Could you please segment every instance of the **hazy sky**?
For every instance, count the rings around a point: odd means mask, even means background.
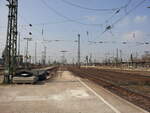
[[[150,42],[150,9],[146,8],[150,5],[150,0],[145,0],[145,2],[136,9],[132,9],[143,0],[131,0],[19,0],[19,13],[18,17],[19,23],[19,31],[21,34],[21,53],[24,54],[26,45],[25,47],[26,42],[22,38],[29,37],[28,32],[32,32],[33,35],[31,36],[33,40],[29,44],[29,51],[32,56],[34,56],[35,42],[36,40],[38,44],[38,59],[40,59],[42,54],[43,48],[43,43],[47,48],[47,58],[56,59],[60,59],[62,55],[59,51],[67,50],[66,56],[70,61],[74,58],[76,62],[77,50],[77,44],[73,41],[77,39],[77,34],[80,33],[81,37],[81,50],[82,60],[88,55],[92,54],[93,58],[100,60],[104,58],[104,56],[110,57],[116,54],[116,49],[118,48],[122,50],[125,58],[129,56],[130,52],[135,54],[137,51],[139,55],[146,51],[150,51],[150,45],[141,45],[140,43],[146,42]],[[3,50],[5,44],[8,9],[6,6],[7,3],[6,0],[0,0],[0,52],[0,56]],[[117,10],[101,11],[103,10],[93,10],[83,9],[79,7],[67,4],[65,1],[69,1],[71,3],[91,9],[106,9],[119,8],[119,13],[116,13]],[[43,37],[47,40],[66,40],[60,42],[42,43]],[[106,27],[113,24],[115,23],[110,31],[106,32],[102,34]],[[92,44],[87,42],[89,41],[106,41],[102,44]],[[128,8],[120,8],[128,3],[129,2]],[[132,11],[129,15],[125,16],[130,10]],[[32,24],[33,26],[29,28],[28,24]],[[122,42],[126,42],[127,40],[128,44],[122,44]],[[44,32],[42,37],[42,28]],[[88,36],[86,35],[88,30]],[[121,17],[122,19],[118,21]],[[116,23],[114,22],[119,21]]]

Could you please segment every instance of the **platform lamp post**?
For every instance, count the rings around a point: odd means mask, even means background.
[[[35,41],[35,60],[34,58],[35,62],[35,66],[37,63],[37,41]]]

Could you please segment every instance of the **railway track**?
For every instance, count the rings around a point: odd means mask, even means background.
[[[91,80],[96,83],[102,86],[112,92],[129,101],[133,103],[150,112],[150,97],[147,96],[140,93],[138,93],[134,91],[132,91],[127,88],[121,86],[120,83],[117,83],[118,79],[119,80],[125,79],[124,80],[128,79],[130,80],[125,82],[127,82],[130,83],[134,81],[134,80],[131,76],[121,77],[120,78],[116,76],[113,76],[112,72],[108,73],[110,72],[101,72],[97,70],[88,69],[84,69],[80,68],[82,69],[72,68],[68,68],[69,70],[70,71],[74,73],[74,74],[83,78]],[[135,77],[135,82],[139,82],[139,81],[142,82],[146,79],[144,78],[140,81],[141,77],[140,78],[136,77],[138,78]],[[131,78],[133,79],[129,79],[130,78]]]

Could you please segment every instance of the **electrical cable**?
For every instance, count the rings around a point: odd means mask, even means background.
[[[127,9],[131,3],[132,1],[133,0],[129,0],[127,4],[126,4],[124,9],[125,13],[127,13]]]
[[[116,24],[121,21],[133,11],[136,9],[146,1],[147,0],[143,0],[137,4],[131,9],[127,12],[126,13],[125,15],[116,21],[111,25],[108,25],[105,29],[101,34],[100,36],[102,36],[106,31],[111,30],[114,26]]]
[[[70,22],[75,22],[79,24],[85,25],[89,25],[92,26],[90,25],[95,26],[102,26],[102,24],[91,24],[83,23],[73,19],[71,19],[61,14],[53,8],[48,6],[44,0],[43,3],[44,1],[44,5],[46,5],[48,7],[54,12],[58,15],[66,19],[67,20],[56,22],[49,22],[45,23],[33,24],[34,26],[37,25],[42,25],[55,24],[59,24],[68,22],[72,21]],[[29,26],[27,25],[18,25],[21,26]],[[119,8],[115,13],[115,15],[118,10],[119,12]],[[126,4],[124,7],[125,7],[128,5]],[[2,25],[1,27],[3,27]],[[123,8],[123,7],[122,6],[122,8]],[[116,7],[116,9],[117,9],[117,8]]]
[[[135,6],[127,12],[126,13],[125,15],[113,23],[112,25],[116,24],[122,20],[127,16],[134,10],[136,9],[146,1],[147,0],[143,0],[140,2]]]
[[[94,44],[114,44],[119,43],[124,45],[129,44],[143,45],[147,45],[150,44],[150,42],[147,41],[143,42],[136,42],[132,43],[134,42],[125,41],[121,42],[111,41],[101,41],[97,42],[93,41],[88,41],[89,43]]]
[[[63,18],[68,21],[72,22],[83,25],[94,26],[102,26],[102,24],[93,24],[83,23],[73,19],[71,19],[68,17],[62,14],[53,8],[48,5],[45,1],[46,0],[41,0],[41,1],[46,7],[57,15]]]
[[[25,23],[26,21],[27,25],[25,26],[29,26],[33,28],[32,29],[36,30],[39,34],[41,32],[38,28],[37,30],[34,26],[33,27],[31,23],[29,23],[29,21],[25,18],[19,14],[19,17],[23,19]],[[25,30],[27,31],[26,28]]]
[[[117,10],[112,14],[114,15],[112,15],[104,22],[107,23],[116,15],[122,11],[123,8],[125,10],[125,14],[127,12],[127,8],[130,4],[132,0],[129,0],[125,5],[125,6]]]
[[[66,0],[60,0],[63,2],[69,5],[83,9],[87,10],[98,11],[114,11],[124,7],[125,6],[118,7],[120,8],[115,8],[105,9],[91,8],[85,7],[71,2]]]

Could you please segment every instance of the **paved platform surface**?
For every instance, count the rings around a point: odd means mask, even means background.
[[[114,95],[108,91],[107,91],[101,87],[93,83],[86,80],[81,80],[80,78],[73,76],[70,72],[66,71],[62,72],[63,71],[59,71],[57,77],[54,78],[44,83],[43,83],[36,85],[20,85],[4,86],[0,86],[0,113],[147,113],[144,110]]]

